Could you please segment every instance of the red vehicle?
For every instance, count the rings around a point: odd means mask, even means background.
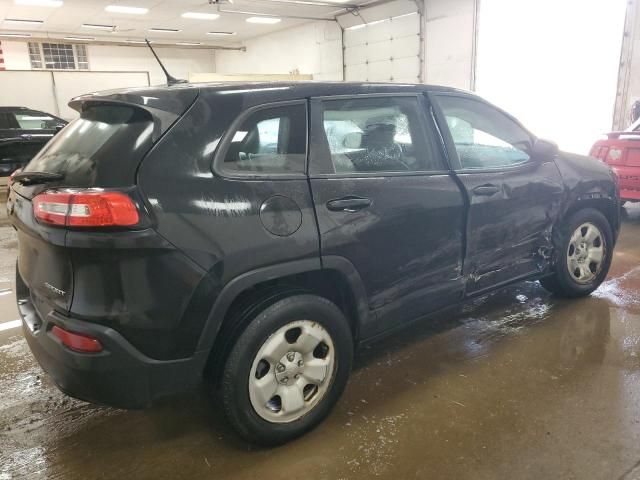
[[[591,149],[590,155],[595,157],[610,165],[618,177],[621,201],[631,201],[636,202],[640,201],[640,118],[627,129],[628,130],[608,133],[605,138],[598,140]]]

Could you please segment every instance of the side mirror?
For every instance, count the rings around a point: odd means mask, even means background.
[[[558,145],[554,142],[548,140],[540,139],[536,139],[533,145],[532,152],[532,157],[536,160],[545,161],[552,160],[556,156],[559,151]]]

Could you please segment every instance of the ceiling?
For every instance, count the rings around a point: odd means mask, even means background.
[[[292,27],[316,19],[333,19],[337,14],[346,13],[345,7],[369,4],[372,0],[232,0],[224,0],[219,4],[212,5],[206,0],[60,0],[64,3],[58,7],[24,5],[19,3],[30,0],[0,0],[0,33],[29,33],[34,38],[62,38],[66,36],[89,37],[101,42],[120,42],[148,38],[156,43],[169,44],[180,42],[191,42],[203,45],[233,45],[249,38]],[[148,12],[144,14],[115,13],[104,10],[110,5],[146,8]],[[247,23],[247,18],[251,17],[250,13],[262,14],[261,18],[280,18],[279,23],[269,24]],[[186,12],[218,14],[218,19],[194,19],[181,17]],[[82,27],[83,24],[107,25],[116,27],[108,30],[99,30]],[[6,19],[34,20],[43,21],[42,24],[23,24],[10,22]],[[152,28],[163,28],[180,30],[172,33],[148,31]],[[209,35],[208,32],[233,32],[233,35]],[[325,5],[312,5],[307,2],[317,2]]]

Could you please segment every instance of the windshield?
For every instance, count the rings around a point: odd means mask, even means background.
[[[81,187],[98,186],[104,187],[119,186],[134,183],[133,174],[137,165],[151,145],[152,141],[153,123],[148,113],[136,107],[124,106],[94,106],[84,110],[80,118],[73,121],[49,142],[23,170],[27,172],[34,171],[64,174],[64,184]]]

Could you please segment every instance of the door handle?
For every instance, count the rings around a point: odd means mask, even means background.
[[[371,199],[360,197],[346,197],[338,199],[328,201],[326,205],[328,210],[333,211],[342,211],[351,213],[369,207],[372,203]]]
[[[473,193],[476,195],[481,196],[491,196],[499,192],[501,190],[498,186],[490,184],[486,184],[488,185],[484,185],[478,186],[473,189]]]

